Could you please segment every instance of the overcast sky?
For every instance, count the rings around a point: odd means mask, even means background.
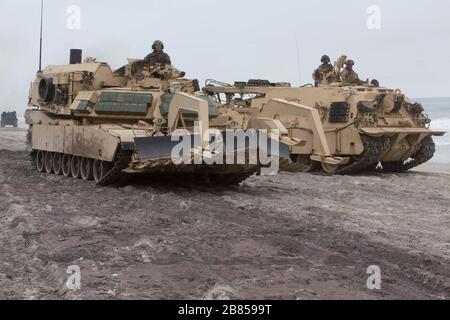
[[[274,81],[288,81],[294,84],[311,83],[311,75],[324,53],[334,58],[344,53],[356,61],[356,70],[362,79],[378,78],[383,86],[401,88],[411,97],[450,97],[450,0],[417,1],[395,0],[367,0],[316,1],[280,0],[275,1],[257,0],[130,0],[124,1],[90,0],[45,0],[44,51],[43,65],[68,63],[69,48],[82,48],[85,56],[92,56],[109,63],[115,68],[125,64],[128,57],[142,58],[149,53],[151,44],[156,39],[163,40],[174,64],[187,72],[187,77],[200,79],[202,83],[209,78],[230,82],[252,78],[265,78]],[[0,77],[0,110],[15,109],[21,113],[25,110],[29,86],[38,68],[39,28],[40,0],[0,0],[0,38],[1,42]],[[367,22],[370,17],[366,10],[372,5],[377,5],[381,10],[381,29],[368,29]],[[77,5],[81,11],[81,28],[72,30],[67,27],[68,21],[74,23],[67,11],[71,5]]]

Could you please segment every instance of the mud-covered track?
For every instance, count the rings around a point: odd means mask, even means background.
[[[366,136],[362,136],[363,142],[365,147],[363,154],[357,157],[352,157],[349,165],[337,166],[329,166],[331,169],[326,170],[324,165],[308,159],[309,164],[304,161],[309,157],[306,155],[301,156],[293,155],[293,161],[290,163],[286,162],[282,162],[281,169],[288,172],[324,172],[329,174],[348,175],[358,174],[364,172],[368,173],[376,171],[380,171],[394,173],[404,173],[430,161],[433,157],[436,151],[436,146],[431,136],[425,138],[419,145],[416,153],[411,156],[411,158],[405,161],[389,162],[381,162],[386,142],[386,140],[374,138]]]
[[[142,174],[128,174],[124,172],[131,161],[132,152],[118,152],[116,160],[112,163],[65,154],[56,153],[38,150],[35,150],[30,153],[30,165],[37,172],[63,176],[67,178],[72,178],[87,181],[93,181],[100,186],[123,186],[130,183],[151,184],[151,183],[164,184],[176,184],[185,186],[196,185],[201,185],[216,188],[231,186],[236,186],[255,174],[255,169],[248,169],[247,171],[236,173],[211,173],[203,172],[201,167],[192,173],[171,171]]]

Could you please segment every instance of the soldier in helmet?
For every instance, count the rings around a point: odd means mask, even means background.
[[[154,42],[152,46],[153,52],[146,56],[144,60],[144,63],[149,64],[147,65],[153,66],[157,64],[163,64],[172,65],[171,60],[168,54],[164,52],[164,43],[158,40]]]
[[[358,75],[353,69],[354,64],[355,66],[355,62],[352,60],[347,60],[346,65],[346,66],[343,71],[342,70],[341,77],[342,83],[347,84],[356,85],[360,85],[364,84],[364,82],[360,80]]]
[[[334,69],[331,63],[330,57],[326,55],[324,55],[321,59],[322,64],[314,71],[313,76],[314,81],[316,86],[320,84],[329,84],[333,79],[333,69]]]

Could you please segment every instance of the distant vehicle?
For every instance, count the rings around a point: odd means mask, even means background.
[[[18,121],[16,112],[2,112],[1,117],[1,127],[3,128],[7,126],[11,126],[15,128],[19,127],[18,126]]]

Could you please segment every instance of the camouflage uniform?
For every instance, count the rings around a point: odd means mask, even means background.
[[[346,68],[342,71],[341,75],[341,79],[344,84],[347,84],[360,85],[363,83],[359,78],[358,74],[353,70],[351,69]]]
[[[154,51],[145,57],[144,62],[149,65],[152,66],[158,64],[165,64],[172,65],[169,55],[164,52],[163,51],[159,52]]]
[[[313,74],[313,78],[315,82],[320,84],[324,82],[328,83],[332,82],[332,73],[334,68],[333,67],[330,63],[324,63],[318,67],[319,68],[315,70]]]

